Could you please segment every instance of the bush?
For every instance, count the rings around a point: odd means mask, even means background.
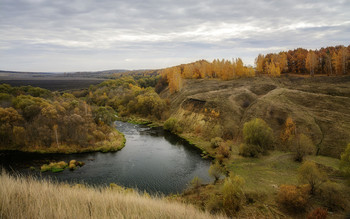
[[[299,162],[302,162],[305,155],[310,155],[314,153],[315,153],[315,146],[310,138],[303,134],[301,134],[297,136],[292,141],[291,150],[295,153],[294,155],[294,159]]]
[[[311,188],[307,185],[300,186],[290,185],[281,185],[278,192],[277,197],[277,202],[282,206],[287,209],[287,210],[295,213],[300,212],[305,210],[309,195],[310,189]]]
[[[342,189],[341,188],[337,183],[329,181],[326,182],[320,186],[319,191],[319,195],[321,199],[324,203],[325,207],[329,208],[328,209],[333,211],[339,209],[344,209],[345,207],[345,201],[342,193],[343,193]]]
[[[220,145],[223,141],[223,139],[219,137],[214,137],[216,138],[212,138],[210,142],[212,148],[216,148],[220,146]]]
[[[311,194],[314,194],[316,189],[324,182],[326,181],[327,177],[322,171],[320,171],[315,163],[311,161],[306,161],[299,167],[298,172],[298,177],[300,182],[303,183],[307,183],[310,185],[311,191],[310,189]]]
[[[178,120],[175,118],[172,117],[170,118],[169,119],[165,121],[164,125],[164,129],[165,129],[171,132],[176,133],[181,133],[183,130],[179,124]]]
[[[225,143],[221,143],[217,150],[217,155],[218,153],[219,157],[222,156],[220,157],[226,158],[230,157],[230,147],[226,144]]]
[[[245,145],[244,143],[240,145],[239,150],[239,155],[246,157],[259,157],[259,156],[263,151],[261,147],[256,145],[246,144]]]
[[[233,215],[238,211],[239,211],[243,204],[245,200],[245,197],[242,188],[244,183],[244,179],[242,177],[238,176],[231,176],[227,178],[226,178],[223,185],[222,190],[222,203],[223,209],[228,216],[232,216]]]
[[[326,219],[328,214],[328,211],[324,209],[320,208],[318,208],[314,210],[308,214],[307,219]]]
[[[206,208],[210,213],[214,214],[221,211],[223,209],[222,202],[222,196],[214,194],[212,194],[209,198],[207,202],[206,203]]]
[[[192,189],[194,189],[197,193],[198,197],[199,195],[199,189],[202,185],[202,180],[197,176],[195,176],[192,180],[190,184]]]
[[[349,143],[346,148],[344,152],[341,155],[340,165],[340,169],[342,172],[346,177],[350,177],[350,143]]]
[[[210,167],[208,171],[209,175],[213,178],[214,178],[214,185],[220,178],[220,177],[224,175],[225,173],[225,171],[223,167],[217,162],[215,163],[210,165]]]
[[[244,124],[243,131],[243,136],[245,144],[253,146],[260,148],[256,150],[260,150],[261,147],[262,152],[266,152],[267,150],[272,148],[273,140],[273,135],[272,130],[266,123],[266,122],[259,118],[256,118]]]

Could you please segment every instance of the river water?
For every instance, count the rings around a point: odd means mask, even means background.
[[[68,155],[58,154],[43,155],[14,152],[0,153],[0,164],[6,169],[11,172],[18,172],[24,174],[28,174],[44,178],[71,183],[85,183],[91,185],[107,185],[114,183],[127,187],[136,188],[141,191],[146,191],[153,194],[158,193],[168,194],[182,192],[188,185],[191,180],[196,176],[200,177],[206,184],[211,181],[208,174],[208,170],[210,165],[210,161],[201,158],[199,150],[190,145],[182,139],[160,128],[151,128],[143,125],[139,125],[117,121],[115,124],[117,129],[125,135],[126,139],[126,145],[121,151],[110,153],[102,153],[98,152],[94,153],[72,154]],[[28,168],[33,166],[39,169],[42,164],[54,161],[64,161],[68,162],[73,159],[85,162],[84,166],[73,171],[68,170],[58,173],[33,171]]]

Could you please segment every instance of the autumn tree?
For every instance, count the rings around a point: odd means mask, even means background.
[[[277,64],[280,70],[280,73],[286,70],[287,64],[287,56],[285,52],[280,52],[277,57]]]
[[[295,161],[302,162],[305,155],[310,155],[315,153],[315,146],[312,141],[309,137],[303,134],[299,134],[294,137],[291,142],[291,149],[294,153],[294,157]]]
[[[280,135],[281,141],[286,144],[293,139],[296,134],[296,125],[292,119],[291,117],[288,117],[285,122],[284,127]]]
[[[346,74],[346,70],[348,65],[348,61],[349,53],[347,48],[343,46],[342,46],[338,54],[338,58],[340,59],[341,67],[342,74],[344,75]]]
[[[264,67],[264,55],[260,54],[259,54],[257,58],[255,60],[256,67],[256,71],[260,73],[263,73]]]
[[[211,164],[209,169],[208,172],[211,177],[214,178],[214,185],[220,178],[220,177],[224,175],[225,174],[225,170],[224,169],[219,163],[220,162],[216,162],[213,164]]]
[[[313,77],[315,72],[315,68],[317,64],[317,58],[314,51],[310,50],[309,51],[306,58],[306,67],[309,72],[310,72],[310,76],[312,76]]]
[[[281,71],[279,66],[276,66],[274,62],[272,60],[267,66],[267,71],[268,75],[275,77],[280,76]]]
[[[306,161],[299,167],[298,172],[298,176],[299,182],[303,183],[307,183],[309,184],[311,188],[310,193],[313,194],[314,194],[316,189],[323,183],[327,180],[327,176],[318,168],[315,162],[311,161]]]
[[[164,74],[168,75],[167,76],[169,87],[170,93],[174,93],[180,91],[182,87],[182,83],[183,83],[181,75],[181,69],[178,67],[171,67],[173,68],[168,68],[164,70]]]
[[[202,185],[202,179],[197,176],[195,176],[190,183],[191,188],[195,190],[197,194],[198,197],[200,193],[200,190],[199,190]]]

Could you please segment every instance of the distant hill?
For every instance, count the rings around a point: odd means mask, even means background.
[[[0,70],[0,80],[17,80],[26,79],[33,78],[31,79],[44,78],[96,78],[110,78],[111,75],[120,73],[124,72],[128,72],[128,70],[108,70],[100,71],[68,72],[30,72],[12,71],[8,71]]]

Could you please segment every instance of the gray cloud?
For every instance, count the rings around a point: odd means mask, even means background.
[[[203,59],[242,57],[245,62],[252,64],[258,53],[273,52],[301,47],[313,49],[321,47],[349,43],[350,29],[350,3],[346,0],[330,1],[326,0],[316,1],[281,1],[265,0],[261,1],[245,0],[223,0],[219,2],[212,0],[180,0],[176,1],[164,0],[132,0],[126,1],[104,0],[0,0],[0,69],[36,71],[56,71],[97,70],[115,68],[137,69],[142,68],[158,68]]]

